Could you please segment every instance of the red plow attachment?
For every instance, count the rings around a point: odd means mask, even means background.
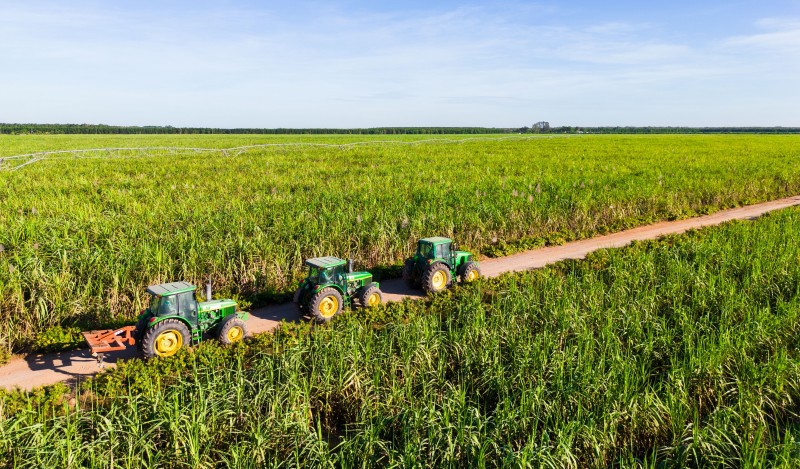
[[[136,326],[125,326],[118,329],[87,331],[82,332],[83,336],[90,347],[92,354],[98,354],[125,349],[127,345],[135,345],[135,340],[133,336]]]

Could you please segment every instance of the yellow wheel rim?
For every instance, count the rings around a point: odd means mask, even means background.
[[[174,355],[183,345],[183,337],[179,331],[175,330],[166,330],[158,335],[155,341],[155,351],[158,356],[166,357]]]
[[[321,316],[325,318],[329,318],[335,315],[338,310],[339,306],[338,301],[333,295],[325,297],[320,303],[318,309]]]
[[[479,275],[477,271],[473,270],[471,270],[468,274],[466,280],[467,282],[471,282],[478,279]]]
[[[232,343],[237,342],[243,338],[244,334],[243,329],[239,326],[232,326],[227,332],[226,336],[228,341]]]
[[[367,303],[368,307],[373,307],[379,305],[381,302],[380,295],[377,293],[372,293],[369,297]]]
[[[436,272],[435,272],[432,278],[432,285],[435,290],[440,290],[444,288],[446,283],[446,273],[441,270]]]

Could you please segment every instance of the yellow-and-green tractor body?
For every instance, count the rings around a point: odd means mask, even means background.
[[[457,278],[462,282],[471,282],[478,279],[481,275],[478,263],[470,252],[458,250],[454,247],[451,239],[443,237],[432,237],[419,240],[415,254],[404,262],[403,277],[410,288],[421,288],[430,293],[441,291],[451,286]]]
[[[146,358],[174,355],[182,346],[199,343],[207,335],[212,335],[224,343],[238,342],[246,336],[247,330],[245,323],[249,313],[237,310],[237,303],[230,299],[221,299],[198,302],[195,297],[196,286],[185,282],[173,282],[149,286],[146,291],[151,295],[150,304],[138,318],[134,336],[141,355]]]
[[[382,303],[382,293],[378,282],[374,282],[372,274],[368,272],[352,272],[349,268],[345,270],[346,261],[332,256],[308,259],[305,263],[309,272],[294,294],[294,302],[301,313],[313,316],[317,321],[326,322],[341,312],[343,308],[357,305],[363,307],[373,307]]]

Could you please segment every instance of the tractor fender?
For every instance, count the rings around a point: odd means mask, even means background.
[[[169,319],[173,319],[178,320],[181,322],[191,331],[195,328],[183,317],[175,315],[171,316],[157,317],[155,316],[146,324],[146,328],[149,328],[165,320]]]
[[[333,284],[326,284],[322,285],[318,285],[312,292],[316,293],[323,289],[328,288],[332,288],[336,290],[342,295],[346,295],[346,293],[339,285]]]
[[[373,282],[366,283],[362,286],[356,289],[356,292],[366,291],[365,290],[374,286],[379,289],[380,289],[380,284],[381,283],[372,281]]]
[[[233,318],[237,318],[237,317],[243,320],[246,320],[247,312],[243,312],[237,311],[237,312],[229,314],[223,317],[218,323],[215,327],[218,330],[229,320]],[[244,313],[245,317],[241,317],[240,313]]]
[[[237,311],[233,313],[231,313],[223,317],[219,320],[219,324],[222,324],[234,317],[237,317],[245,321],[249,318],[249,313],[246,311]]]

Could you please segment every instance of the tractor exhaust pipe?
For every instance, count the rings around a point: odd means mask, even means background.
[[[211,280],[209,279],[205,286],[205,291],[206,301],[211,301],[212,299],[212,287]]]
[[[348,260],[348,267],[349,273],[352,273],[353,271],[353,259],[351,258],[349,259]]]

